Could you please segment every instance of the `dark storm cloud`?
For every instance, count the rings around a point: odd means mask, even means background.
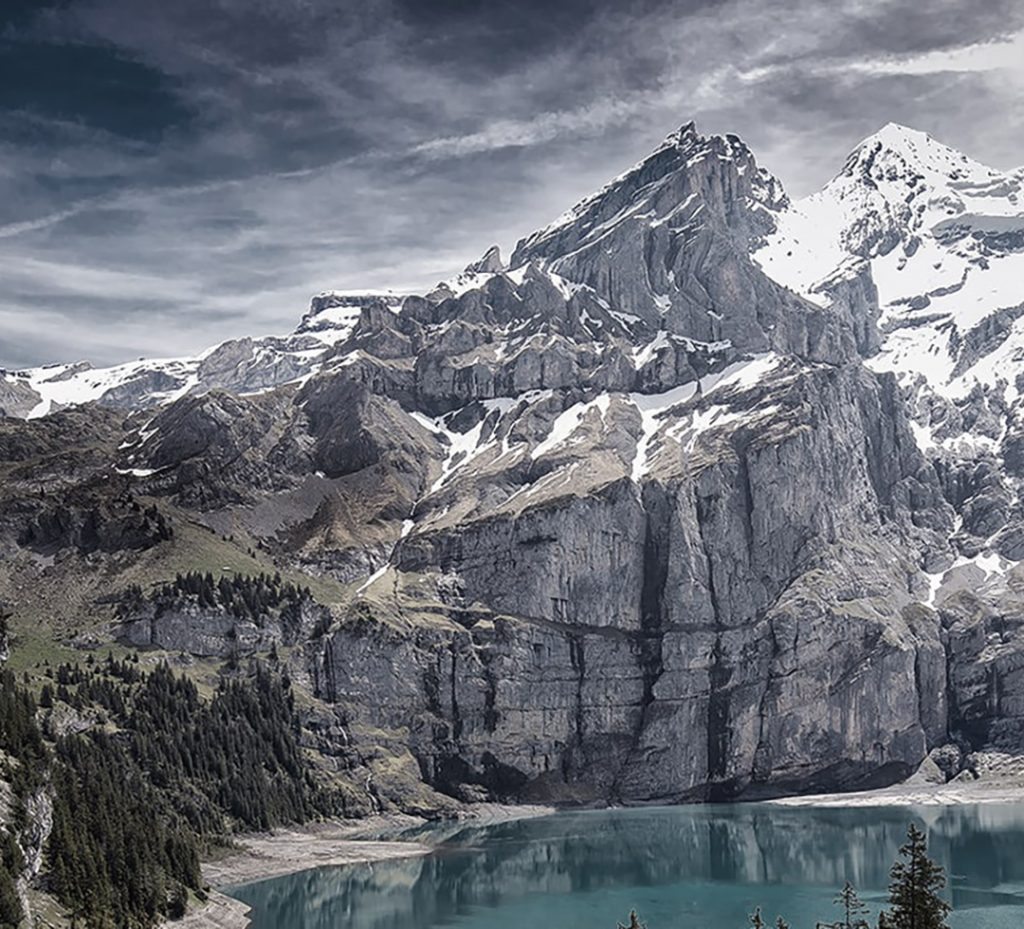
[[[708,131],[737,131],[796,194],[823,183],[857,141],[891,119],[913,124],[1002,167],[1019,158],[1022,74],[1011,62],[993,69],[985,42],[1019,34],[1024,19],[1020,2],[815,2],[538,2],[258,0],[67,0],[50,3],[8,0],[0,18],[0,365],[86,356],[98,361],[191,351],[239,332],[289,329],[312,293],[323,288],[419,288],[453,272],[494,241],[506,247],[648,152],[666,133],[692,116]]]

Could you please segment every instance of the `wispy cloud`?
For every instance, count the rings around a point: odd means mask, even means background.
[[[631,98],[617,100],[611,99],[598,101],[573,110],[545,113],[525,120],[497,119],[481,129],[470,133],[427,140],[412,147],[411,152],[433,158],[458,157],[502,148],[534,146],[563,137],[579,137],[601,132],[636,115],[635,101]]]
[[[905,58],[890,56],[878,59],[845,63],[836,67],[847,68],[853,72],[881,75],[930,75],[946,73],[986,73],[996,71],[1004,71],[1019,76],[1024,76],[1024,30],[1011,35],[997,37],[988,41],[972,43],[959,48],[943,49]]]
[[[744,84],[755,84],[778,74],[790,73],[795,69],[801,68],[816,75],[837,77],[860,75],[883,76],[927,76],[947,74],[987,74],[991,72],[1008,72],[1013,75],[1024,75],[1024,30],[1008,35],[1000,36],[984,41],[912,55],[886,55],[875,57],[828,57],[797,62],[777,61],[762,66],[742,69],[723,69],[718,75],[731,74]]]
[[[43,230],[62,222],[80,213],[87,207],[84,203],[70,208],[29,220],[0,225],[0,239],[18,236],[31,232]]]
[[[916,125],[986,161],[1019,163],[1021,29],[1024,17],[1019,1],[805,0],[641,0],[627,5],[527,0],[514,4],[455,4],[418,0],[370,0],[360,5],[304,0],[252,4],[249,0],[85,0],[51,8],[9,35],[29,60],[37,45],[59,63],[61,48],[82,46],[112,83],[105,94],[73,74],[52,73],[47,84],[8,86],[0,100],[0,364],[90,355],[101,362],[164,351],[170,324],[177,353],[246,331],[287,331],[303,310],[310,294],[326,287],[427,288],[496,242],[506,247],[644,155],[681,122],[695,117],[703,130],[739,132],[796,195],[824,182],[856,141],[890,119]],[[138,77],[146,89],[147,118],[133,135],[130,100],[117,102]]]

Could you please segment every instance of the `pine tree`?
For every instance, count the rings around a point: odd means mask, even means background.
[[[170,919],[175,920],[184,917],[187,911],[188,901],[188,895],[187,888],[183,885],[179,883],[174,886],[171,892],[168,902],[167,909],[167,914]]]
[[[879,926],[885,929],[948,929],[946,918],[952,907],[938,895],[946,883],[943,868],[927,856],[925,833],[912,824],[908,828],[908,840],[899,850],[900,857],[893,865],[890,872],[889,901],[893,908],[880,919]]]
[[[15,883],[16,878],[24,866],[24,860],[19,847],[9,832],[0,830],[0,929],[15,929],[24,916]]]
[[[833,902],[843,908],[843,918],[837,921],[826,923],[816,923],[817,929],[870,929],[869,924],[863,916],[868,912],[868,908],[860,899],[854,887],[847,881]]]
[[[0,863],[0,929],[16,929],[24,916],[20,899],[17,893],[14,876]]]

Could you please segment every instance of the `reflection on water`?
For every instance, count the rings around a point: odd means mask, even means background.
[[[930,852],[952,875],[953,925],[978,929],[1017,929],[1024,921],[1024,806],[992,805],[933,808],[821,809],[739,805],[581,812],[492,826],[453,828],[427,836],[439,844],[430,857],[308,871],[237,888],[231,893],[253,906],[253,929],[429,929],[445,925],[462,929],[507,929],[536,926],[564,929],[611,929],[635,906],[652,929],[745,929],[750,908],[760,902],[770,917],[782,912],[796,929],[839,917],[830,904],[837,888],[849,878],[875,910],[883,900],[889,869],[911,818],[928,828]]]

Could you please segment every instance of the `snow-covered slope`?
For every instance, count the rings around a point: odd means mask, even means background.
[[[43,416],[66,407],[95,401],[120,408],[143,408],[171,402],[187,394],[219,387],[247,394],[304,378],[317,369],[335,346],[350,336],[365,306],[377,300],[396,308],[400,299],[392,294],[350,293],[331,291],[316,295],[298,327],[288,335],[228,340],[192,358],[143,359],[98,369],[87,362],[61,363],[16,371],[0,372],[0,413],[28,418]]]
[[[999,172],[917,131],[891,123],[856,147],[841,171],[820,192],[774,211],[775,230],[755,245],[754,258],[773,279],[825,307],[843,299],[854,279],[877,289],[878,348],[865,362],[877,372],[891,372],[898,380],[918,446],[935,465],[958,516],[953,544],[967,559],[989,552],[1014,561],[1024,558],[1024,294],[1024,172]]]
[[[952,397],[964,397],[977,382],[990,387],[1002,378],[1008,399],[1017,397],[1008,367],[1024,359],[1024,324],[1016,324],[1024,297],[1024,186],[1020,172],[1005,174],[983,165],[919,132],[891,123],[856,147],[841,172],[820,191],[777,212],[776,228],[754,255],[768,274],[809,299],[827,305],[830,286],[867,262],[878,291],[883,348],[871,365],[879,370],[892,370],[906,378],[920,373],[935,392]]]

